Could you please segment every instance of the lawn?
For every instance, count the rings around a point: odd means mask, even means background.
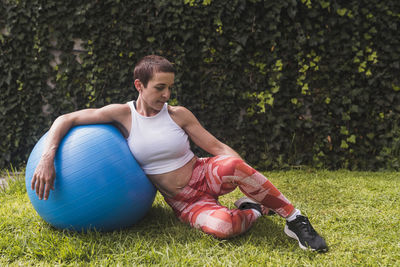
[[[277,216],[260,218],[251,230],[241,236],[228,240],[219,240],[192,229],[178,221],[159,193],[152,208],[142,221],[128,229],[109,233],[91,232],[85,234],[58,230],[51,227],[38,216],[30,203],[25,190],[23,173],[12,176],[7,189],[0,189],[0,266],[16,265],[29,266],[52,266],[56,265],[85,266],[139,266],[157,265],[166,266],[400,266],[400,172],[368,172],[297,170],[263,173],[308,217],[318,232],[325,237],[330,249],[326,254],[304,251],[299,248],[297,242],[287,237],[283,231],[285,221]],[[221,198],[222,203],[233,208],[233,202],[242,195],[237,189],[232,193]]]

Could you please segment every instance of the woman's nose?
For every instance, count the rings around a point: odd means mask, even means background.
[[[169,99],[171,91],[170,93],[170,90],[167,88],[163,91],[162,96],[163,97],[167,99]]]

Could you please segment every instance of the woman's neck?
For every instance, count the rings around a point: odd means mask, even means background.
[[[144,99],[142,99],[140,95],[139,96],[135,102],[135,108],[138,113],[143,116],[147,117],[151,117],[156,115],[161,111],[152,108],[148,105]]]

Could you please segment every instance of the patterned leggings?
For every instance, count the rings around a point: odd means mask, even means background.
[[[286,217],[293,211],[294,207],[272,183],[265,177],[247,164],[240,158],[228,156],[218,156],[207,158],[199,158],[195,165],[192,176],[188,184],[184,187],[180,193],[172,198],[165,197],[166,202],[170,205],[179,219],[185,223],[189,223],[192,227],[200,229],[204,232],[219,238],[229,238],[240,234],[248,230],[260,215],[252,209],[243,210],[235,209],[231,210],[221,205],[218,201],[218,196],[231,192],[238,186],[244,194],[260,203],[265,207],[273,210],[282,217]]]

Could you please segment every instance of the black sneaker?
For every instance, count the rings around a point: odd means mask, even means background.
[[[254,209],[260,212],[260,214],[269,216],[275,214],[275,212],[264,207],[264,211],[260,203],[257,202],[247,197],[243,197],[239,199],[233,204],[236,206],[236,207],[242,210],[249,209]],[[266,209],[268,211],[266,215],[265,213]]]
[[[324,252],[329,251],[325,241],[314,229],[306,216],[298,215],[295,220],[286,223],[284,231],[288,236],[297,240],[298,240],[300,248],[306,250],[308,249],[313,251]]]

